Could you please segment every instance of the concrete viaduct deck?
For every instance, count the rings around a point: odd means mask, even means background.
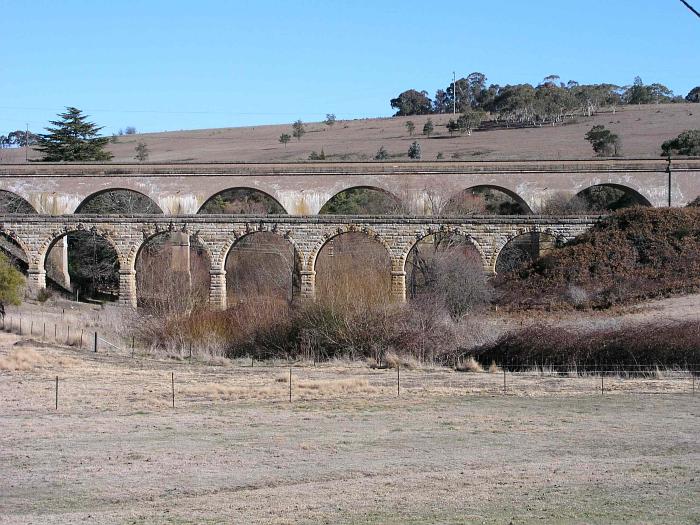
[[[485,186],[501,190],[518,200],[532,212],[537,212],[542,204],[554,194],[564,192],[573,195],[594,186],[609,185],[630,191],[643,202],[653,206],[683,206],[700,195],[700,159],[673,160],[670,164],[664,159],[630,160],[591,160],[474,162],[378,162],[356,163],[221,164],[57,164],[35,163],[0,166],[0,189],[20,196],[30,203],[39,214],[60,215],[74,213],[87,198],[111,189],[128,189],[144,194],[153,200],[166,215],[196,214],[204,203],[222,191],[235,188],[249,188],[263,192],[274,198],[289,215],[315,215],[335,195],[344,190],[359,187],[375,188],[394,196],[406,212],[415,215],[438,215],[450,198],[466,189]]]

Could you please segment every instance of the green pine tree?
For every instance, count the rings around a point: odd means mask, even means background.
[[[37,150],[45,154],[40,161],[53,162],[107,161],[112,159],[112,154],[104,149],[110,138],[97,136],[102,128],[86,120],[87,116],[82,114],[81,110],[74,107],[67,107],[66,112],[57,114],[60,120],[49,121],[55,127],[46,127],[47,133],[39,135]]]

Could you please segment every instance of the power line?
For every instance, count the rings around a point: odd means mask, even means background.
[[[682,3],[697,16],[700,18],[700,12],[699,12],[694,8],[686,1],[685,0],[681,0]]]

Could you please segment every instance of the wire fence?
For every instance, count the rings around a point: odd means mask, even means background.
[[[134,337],[123,336],[121,341],[111,341],[97,331],[75,326],[68,322],[38,320],[21,316],[11,315],[2,319],[2,330],[38,339],[44,343],[71,348],[98,361],[103,356],[128,368],[139,368],[139,363],[148,362],[154,384],[166,385],[168,392],[159,394],[168,398],[172,407],[220,400],[311,401],[332,398],[354,399],[410,397],[418,398],[435,395],[604,395],[614,393],[653,394],[696,394],[700,366],[695,364],[674,368],[640,363],[622,366],[612,363],[579,365],[541,364],[493,365],[486,369],[475,368],[462,370],[440,366],[408,366],[400,362],[381,366],[374,363],[338,361],[282,360],[257,361],[252,357],[227,360],[230,366],[211,368],[186,366],[195,362],[207,364],[191,345],[187,353],[178,360],[159,358],[138,347]],[[60,382],[76,378],[52,379],[55,396],[55,409],[59,407]]]

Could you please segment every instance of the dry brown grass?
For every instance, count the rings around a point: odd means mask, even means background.
[[[47,361],[35,350],[28,347],[20,347],[12,350],[6,355],[0,357],[0,370],[19,371],[27,371],[44,365]]]
[[[460,372],[472,372],[479,373],[484,372],[483,366],[471,356],[470,356],[463,360],[457,365],[456,370]]]
[[[624,144],[623,155],[632,158],[646,157],[657,158],[660,154],[660,144],[685,130],[698,127],[697,104],[663,104],[657,105],[619,107],[615,114],[607,112],[588,118],[578,118],[576,122],[564,126],[488,131],[450,138],[445,125],[452,115],[438,115],[338,121],[331,129],[321,123],[307,123],[307,133],[300,142],[294,141],[285,147],[277,141],[280,134],[290,132],[291,124],[142,134],[119,137],[119,143],[108,146],[116,162],[133,162],[134,148],[139,141],[145,141],[150,151],[149,162],[179,161],[285,161],[306,160],[311,152],[323,149],[329,161],[346,160],[371,160],[381,145],[392,155],[401,155],[404,161],[410,143],[415,139],[421,143],[424,160],[434,160],[440,151],[448,161],[455,153],[463,160],[592,158],[594,153],[582,136],[594,125],[603,125],[622,136]],[[419,134],[410,138],[405,127],[405,121],[412,120],[420,130],[429,116],[435,124],[435,132],[429,139]],[[24,162],[24,151],[20,149],[3,150],[2,162]],[[38,158],[36,152],[30,158]]]
[[[377,387],[371,386],[366,378],[356,378],[337,379],[331,380],[320,380],[300,381],[296,383],[296,387],[302,390],[312,391],[321,394],[330,395],[334,395],[350,393],[375,393],[381,391]]]
[[[421,368],[421,363],[414,357],[410,355],[399,355],[394,352],[388,352],[384,359],[384,364],[386,368],[394,369],[400,366],[402,368],[410,370],[415,369]]]

